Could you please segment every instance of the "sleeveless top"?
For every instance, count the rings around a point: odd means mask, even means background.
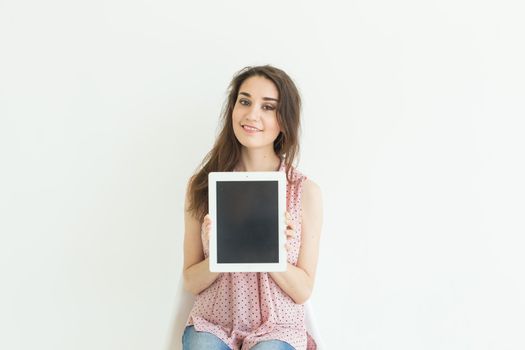
[[[197,331],[204,331],[214,334],[228,345],[232,350],[249,350],[259,342],[273,339],[285,341],[298,350],[316,350],[315,340],[306,331],[304,305],[295,303],[292,298],[278,286],[267,272],[222,272],[211,285],[196,296],[194,304],[185,326],[193,325]],[[293,265],[297,264],[301,239],[301,200],[302,186],[307,177],[293,167],[291,178],[298,181],[294,184],[287,181],[286,205],[295,226],[295,237],[289,239],[290,245],[288,253],[288,262]],[[284,158],[281,158],[279,170],[285,172]],[[209,251],[205,247],[204,254],[207,258]]]

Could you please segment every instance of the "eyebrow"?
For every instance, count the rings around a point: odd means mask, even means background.
[[[263,97],[263,100],[272,100],[278,102],[278,99],[273,98],[269,97]],[[244,95],[248,97],[252,97],[251,96],[249,93],[245,92],[239,92],[239,95]]]

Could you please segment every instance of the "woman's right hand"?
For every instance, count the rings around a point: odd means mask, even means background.
[[[209,213],[204,217],[202,224],[201,225],[201,235],[203,244],[203,248],[205,252],[209,252],[209,239],[211,228],[212,221],[211,220]]]

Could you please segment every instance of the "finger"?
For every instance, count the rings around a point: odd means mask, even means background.
[[[294,230],[287,229],[286,232],[287,239],[288,238],[293,237],[295,233],[294,234]]]
[[[201,226],[201,230],[203,234],[207,234],[210,230],[210,225],[206,223],[203,223],[202,228]]]
[[[290,217],[289,216],[286,220],[286,225],[288,226],[295,227],[293,219]]]

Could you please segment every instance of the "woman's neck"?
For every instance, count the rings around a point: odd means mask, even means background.
[[[270,155],[268,154],[249,154],[243,153],[236,167],[236,171],[250,171],[248,172],[256,171],[260,172],[269,171],[278,171],[281,164],[281,160],[278,155],[274,153]]]

